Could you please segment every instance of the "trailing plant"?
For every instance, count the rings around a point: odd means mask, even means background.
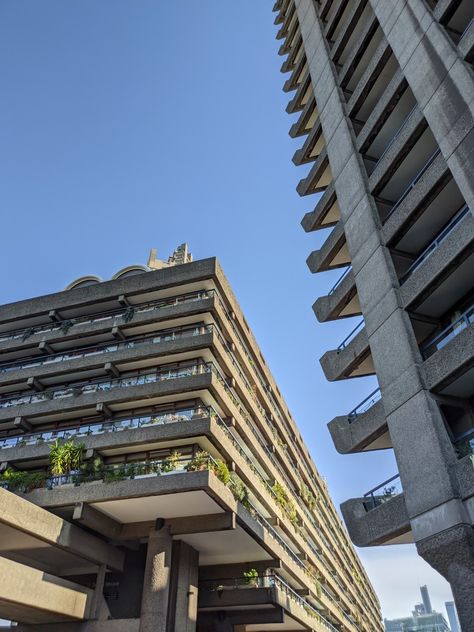
[[[309,488],[305,483],[301,482],[300,487],[300,496],[308,508],[312,511],[316,508],[317,500],[315,496]]]
[[[271,488],[275,496],[276,502],[281,508],[286,509],[289,501],[288,494],[286,490],[279,482],[275,481],[275,482]]]
[[[243,482],[239,479],[235,473],[231,473],[230,476],[229,487],[234,496],[234,498],[244,506],[248,510],[252,509],[251,508],[248,489]]]
[[[258,584],[258,580],[259,576],[258,571],[254,568],[253,568],[248,571],[244,571],[243,574],[246,586],[247,585],[256,587]]]
[[[286,508],[289,518],[290,521],[295,528],[296,530],[299,526],[299,521],[296,509],[293,503],[289,502]]]
[[[224,461],[220,459],[216,459],[215,462],[209,460],[210,468],[220,481],[226,485],[228,485],[230,481],[230,473],[227,465]]]
[[[127,477],[124,466],[123,467],[116,468],[110,469],[105,471],[104,476],[104,482],[108,483],[113,482],[118,482],[126,479]]]
[[[179,451],[173,450],[170,454],[162,463],[161,470],[164,472],[168,472],[175,471],[177,468],[182,455]]]

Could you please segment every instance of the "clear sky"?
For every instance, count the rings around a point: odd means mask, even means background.
[[[97,274],[106,279],[127,264],[145,263],[151,246],[166,258],[180,242],[188,241],[195,258],[218,256],[268,362],[336,503],[360,494],[398,472],[392,451],[342,457],[336,453],[325,424],[336,415],[347,413],[375,388],[374,378],[366,378],[331,384],[326,382],[317,359],[328,349],[336,347],[360,319],[318,325],[310,306],[333,285],[341,271],[310,275],[304,259],[326,239],[325,233],[305,234],[299,224],[303,214],[314,206],[316,197],[300,199],[294,189],[309,167],[294,167],[290,159],[303,141],[290,139],[287,132],[294,119],[284,112],[290,96],[280,90],[284,81],[271,11],[274,0],[41,0],[3,0],[0,4],[0,174],[2,303],[60,290],[83,274]],[[359,550],[380,598],[385,617],[404,616],[419,599],[418,585],[429,584],[433,604],[440,612],[451,595],[447,583],[417,557],[413,546]]]

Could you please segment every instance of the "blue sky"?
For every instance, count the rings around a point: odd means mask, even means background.
[[[314,206],[316,198],[299,198],[294,189],[309,167],[294,167],[290,159],[303,141],[290,139],[287,132],[294,119],[284,112],[290,96],[280,90],[284,81],[271,10],[274,0],[177,0],[170,2],[152,0],[5,0],[0,5],[0,173],[0,202],[3,213],[3,237],[0,252],[2,276],[2,303],[63,289],[72,280],[85,274],[97,274],[106,279],[126,264],[145,263],[150,247],[157,247],[159,255],[167,256],[177,244],[187,240],[195,258],[218,256],[268,362],[337,505],[348,497],[359,495],[398,471],[391,451],[349,456],[337,455],[325,424],[335,416],[349,411],[374,389],[375,380],[367,378],[331,384],[324,378],[317,359],[328,349],[337,346],[359,319],[318,325],[310,307],[317,296],[328,292],[341,271],[310,275],[304,259],[326,239],[325,233],[305,234],[299,224],[303,214]],[[441,611],[444,600],[451,599],[449,585],[416,556],[413,546],[359,551],[379,595],[386,617],[403,616],[419,598],[418,585],[429,584],[434,606]]]

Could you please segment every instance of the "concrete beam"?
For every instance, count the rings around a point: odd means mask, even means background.
[[[232,530],[236,528],[236,513],[226,512],[225,513],[213,514],[198,516],[167,519],[166,522],[172,536],[201,533],[210,533],[218,531]],[[121,540],[125,540],[141,538],[148,534],[153,526],[154,522],[143,522],[123,525],[117,539]]]
[[[56,622],[66,620],[82,620],[88,618],[92,596],[92,591],[87,588],[22,564],[0,557],[0,576],[9,580],[0,582],[0,617],[33,624],[45,622]]]
[[[123,554],[119,550],[44,509],[0,487],[0,505],[3,509],[0,513],[0,523],[22,532],[40,540],[50,545],[69,552],[97,564],[105,564],[112,569],[121,571],[123,567]]]

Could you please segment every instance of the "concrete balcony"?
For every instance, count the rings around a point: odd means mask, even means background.
[[[303,55],[297,64],[289,77],[284,84],[283,89],[284,92],[290,92],[296,90],[301,85],[305,78],[308,73],[308,66],[307,61],[305,56]]]
[[[334,444],[338,452],[342,454],[356,453],[391,448],[392,446],[382,401],[379,399],[366,409],[362,410],[367,404],[366,400],[359,406],[360,413],[357,408],[348,415],[334,418],[328,425]],[[378,395],[374,392],[368,399],[369,403]]]
[[[320,198],[313,211],[306,213],[301,222],[301,224],[305,232],[311,232],[336,225],[341,218],[340,211],[333,183],[330,183]]]
[[[311,162],[317,159],[325,148],[325,140],[322,131],[320,121],[315,119],[312,123],[312,126],[309,132],[302,148],[296,151],[293,157],[293,163],[297,166]]]
[[[326,149],[324,149],[314,163],[307,177],[300,181],[297,187],[297,191],[300,196],[305,196],[324,191],[329,186],[333,180]]]
[[[296,9],[294,4],[291,4],[285,14],[283,19],[282,26],[279,30],[276,35],[277,40],[285,39],[288,35],[297,20]]]
[[[320,249],[312,252],[307,259],[307,264],[309,269],[313,273],[344,267],[350,264],[350,257],[348,251],[346,239],[342,222],[340,220],[331,232],[329,236]]]
[[[357,138],[357,147],[361,153],[368,152],[378,159],[403,125],[408,115],[414,106],[413,99],[406,106],[401,99],[404,94],[411,97],[406,80],[399,68],[390,81],[372,110]],[[372,149],[371,147],[377,137],[378,141]]]
[[[348,500],[341,505],[341,510],[351,538],[355,545],[362,547],[392,544],[401,544],[414,542],[403,493],[399,494],[392,496],[387,495],[381,503],[368,511],[365,506],[369,506],[367,497]]]
[[[326,23],[324,27],[324,36],[330,43],[336,40],[341,29],[344,25],[345,19],[349,11],[349,5],[343,0],[334,0],[334,1],[328,13]]]
[[[474,64],[474,20],[472,20],[466,28],[462,34],[460,39],[458,43],[458,49],[461,56],[467,63]]]
[[[357,40],[353,44],[350,51],[339,72],[339,81],[342,88],[349,91],[351,95],[359,82],[368,64],[372,58],[383,37],[379,28],[377,20],[373,12],[365,22],[360,32]]]
[[[384,241],[389,246],[396,241],[400,241],[402,236],[415,225],[420,233],[424,234],[426,230],[432,223],[432,214],[423,218],[424,212],[427,207],[435,203],[436,199],[451,177],[449,169],[442,155],[438,153],[423,172],[401,201],[391,209],[385,220],[381,233]],[[420,218],[422,223],[418,224]],[[436,215],[441,214],[440,210]]]
[[[299,34],[298,38],[280,69],[282,73],[292,72],[295,68],[301,58],[305,53],[301,36]]]
[[[321,365],[327,380],[334,381],[362,376],[373,375],[375,372],[370,348],[368,338],[362,321],[349,335],[341,344],[338,349],[329,351],[324,354],[320,360]]]
[[[471,212],[465,208],[462,216],[450,229],[444,237],[434,241],[413,263],[401,280],[400,296],[404,307],[415,313],[434,318],[439,318],[468,293],[472,287],[472,271],[474,263],[474,218]]]
[[[313,94],[311,79],[309,72],[308,73],[303,80],[299,86],[293,97],[289,102],[286,108],[286,112],[289,114],[293,114],[302,111],[310,99],[312,98]]]
[[[474,308],[470,309],[461,318],[430,341],[423,347],[422,352],[426,358],[423,367],[424,381],[428,389],[440,395],[468,400],[474,396]]]
[[[393,57],[389,45],[385,39],[380,42],[373,56],[363,73],[348,102],[347,109],[349,116],[359,118],[364,122],[376,106],[396,70],[396,62]]]
[[[339,61],[343,53],[346,48],[351,49],[353,41],[357,41],[359,37],[359,31],[363,29],[363,25],[365,22],[364,18],[368,11],[368,7],[367,2],[363,1],[352,6],[350,3],[341,3],[345,6],[339,19],[339,24],[333,31],[330,36],[334,43],[331,49],[331,57],[335,63]]]
[[[313,310],[319,322],[325,322],[329,321],[361,314],[361,310],[356,288],[354,276],[351,268],[348,268],[333,287],[327,296],[319,297],[313,305]]]
[[[308,134],[312,129],[316,122],[319,114],[314,97],[312,97],[305,106],[297,122],[294,123],[290,129],[289,133],[290,137],[295,138]]]

